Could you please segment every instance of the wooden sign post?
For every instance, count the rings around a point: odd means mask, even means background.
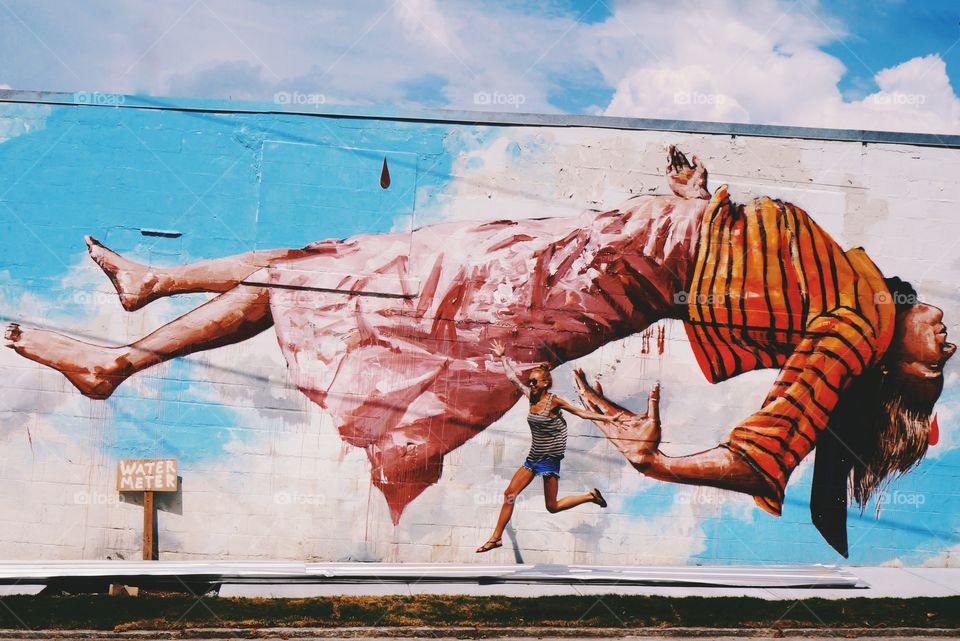
[[[143,560],[153,560],[155,518],[154,492],[176,492],[178,488],[177,459],[129,459],[117,461],[117,487],[119,492],[143,492]]]

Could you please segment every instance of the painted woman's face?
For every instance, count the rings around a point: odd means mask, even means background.
[[[920,384],[919,388],[928,401],[935,401],[943,387],[943,368],[946,362],[956,352],[956,345],[947,341],[947,330],[943,322],[943,310],[921,302],[898,317],[898,327],[893,346],[896,365],[900,373],[914,379]]]

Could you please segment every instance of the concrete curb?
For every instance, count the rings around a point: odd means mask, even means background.
[[[902,638],[907,637],[960,638],[960,629],[903,627],[897,628],[760,628],[752,629],[680,627],[662,628],[635,628],[627,630],[623,628],[473,627],[342,627],[338,628],[202,628],[175,630],[137,630],[127,631],[77,630],[0,630],[0,639],[123,639],[132,641],[194,639],[212,640],[243,639],[322,639],[344,638],[359,639],[385,638],[428,639],[544,638],[615,638],[622,639],[669,638],[822,638],[827,635],[848,638]]]

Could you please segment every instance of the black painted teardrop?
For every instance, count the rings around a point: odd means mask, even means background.
[[[380,179],[380,185],[383,190],[389,188],[391,181],[389,170],[387,163],[386,157],[384,157]]]

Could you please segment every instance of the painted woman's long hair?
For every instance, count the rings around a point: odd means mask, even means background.
[[[888,361],[872,367],[851,384],[841,410],[849,427],[845,431],[845,443],[852,455],[852,467],[850,475],[850,488],[853,497],[863,510],[872,497],[881,494],[890,481],[902,475],[918,464],[926,453],[929,442],[932,413],[939,391],[933,397],[915,392],[913,383]],[[897,307],[897,319],[917,301],[916,291],[910,284],[897,278],[891,278],[886,281]]]

